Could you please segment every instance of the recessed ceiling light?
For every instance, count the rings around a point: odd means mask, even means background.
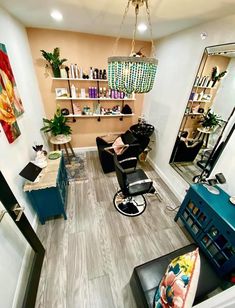
[[[147,27],[145,23],[140,23],[137,27],[138,31],[141,32],[145,32],[147,29]]]
[[[61,21],[63,19],[63,15],[58,11],[57,10],[53,10],[50,15],[51,15],[51,17],[57,21]]]

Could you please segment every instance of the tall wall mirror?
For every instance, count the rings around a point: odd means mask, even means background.
[[[192,183],[202,172],[206,172],[206,175],[209,176],[226,145],[234,129],[235,108],[235,43],[212,46],[205,48],[193,86],[187,102],[182,121],[179,129],[170,160],[171,165],[188,183]]]

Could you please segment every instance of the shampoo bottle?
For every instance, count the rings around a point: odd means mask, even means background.
[[[71,94],[72,98],[76,98],[76,89],[74,85],[72,83],[71,88]]]

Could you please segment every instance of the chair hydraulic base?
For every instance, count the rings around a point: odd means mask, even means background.
[[[120,189],[115,195],[113,201],[115,207],[118,212],[126,216],[133,217],[140,215],[145,211],[146,207],[146,201],[143,195],[124,197]]]

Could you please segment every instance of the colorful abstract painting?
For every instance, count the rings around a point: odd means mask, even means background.
[[[17,123],[16,118],[21,115],[24,111],[21,100],[18,93],[14,77],[9,60],[6,49],[5,45],[0,43],[0,122],[2,126],[8,140],[10,144],[20,135],[20,131]]]

